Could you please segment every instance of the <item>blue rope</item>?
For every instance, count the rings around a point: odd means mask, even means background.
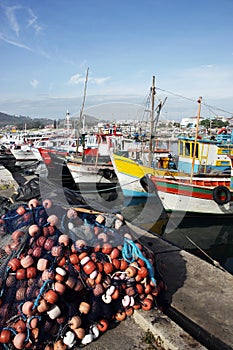
[[[2,344],[5,350],[9,350],[10,348],[4,343]]]
[[[27,343],[30,339],[30,331],[28,327],[27,330],[27,335],[25,341],[24,339],[24,343]]]
[[[30,323],[32,319],[37,318],[40,322],[42,317],[38,315],[34,315],[29,318],[27,318],[27,323],[26,321],[27,327],[28,328],[30,328]]]
[[[26,316],[22,311],[23,302],[21,302],[18,306],[18,308],[20,315],[25,322],[27,318]]]
[[[39,301],[44,291],[49,283],[52,283],[52,280],[48,280],[44,281],[44,282],[41,288],[40,289],[39,293],[34,303],[33,308],[34,309],[39,305]]]
[[[155,286],[157,285],[156,281],[154,277],[154,271],[153,267],[147,258],[145,257],[144,256],[138,246],[130,239],[124,238],[124,244],[122,249],[122,253],[123,259],[127,261],[128,263],[132,263],[133,262],[138,258],[142,259],[145,263],[150,277],[152,282]]]
[[[14,336],[15,335],[17,334],[17,333],[14,328],[10,327],[3,327],[2,330],[8,330],[12,332]]]
[[[34,211],[38,211],[38,210],[43,208],[43,206],[39,206],[34,208],[35,207],[31,208],[27,208],[26,205],[21,205],[24,207],[25,211],[25,212],[29,212],[33,213]],[[15,209],[14,212],[16,212],[14,215],[10,216],[10,213],[8,217],[7,214],[4,218],[4,220],[9,220],[23,216],[23,215],[17,213]]]

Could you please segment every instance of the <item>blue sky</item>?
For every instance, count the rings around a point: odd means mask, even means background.
[[[122,119],[140,118],[151,84],[153,75],[155,75],[157,91],[156,102],[167,97],[162,113],[161,118],[181,120],[181,118],[194,116],[197,112],[197,98],[203,96],[202,117],[213,117],[218,115],[230,117],[233,109],[233,0],[199,0],[195,1],[173,0],[49,0],[28,1],[2,0],[0,4],[0,111],[11,114],[26,115],[33,117],[64,118],[67,108],[73,116],[79,115],[81,107],[86,71],[89,66],[89,75],[85,108],[85,113],[99,118]]]

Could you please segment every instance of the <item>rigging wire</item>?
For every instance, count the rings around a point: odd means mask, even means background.
[[[189,101],[197,103],[196,102],[196,100],[189,98],[179,94],[174,93],[170,91],[156,87],[156,89],[163,92],[168,93],[172,95]],[[225,110],[221,108],[215,107],[205,103],[203,103],[204,106],[210,109],[214,109],[228,114],[233,115],[233,112],[230,112]],[[211,112],[217,116],[217,114],[215,114],[212,110]]]
[[[145,118],[145,121],[147,120],[146,115],[147,112],[148,114],[149,105],[150,107],[151,96],[151,92],[147,95],[145,103],[143,104],[145,107],[143,111],[143,114],[141,118],[141,122],[143,122]]]

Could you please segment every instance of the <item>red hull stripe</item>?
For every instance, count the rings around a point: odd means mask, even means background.
[[[154,184],[155,184],[158,191],[173,194],[191,197],[200,199],[204,199],[213,200],[213,190],[214,189],[205,187],[197,186],[193,186],[190,184],[184,184],[165,181],[157,180],[153,180]]]

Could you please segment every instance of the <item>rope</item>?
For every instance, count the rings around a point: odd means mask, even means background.
[[[156,87],[156,91],[157,90],[168,93],[174,96],[185,99],[189,101],[197,103],[196,102],[196,100],[189,98],[179,94],[174,93],[170,91],[165,90],[158,87]],[[232,115],[232,112],[227,111],[223,109],[209,105],[205,103],[204,102],[205,107],[217,110],[222,112],[227,113]],[[214,114],[216,115],[215,112]]]
[[[39,162],[40,161],[36,160],[31,163],[30,162],[32,161],[27,161],[31,164],[26,164],[23,166],[20,167],[23,169],[25,169],[30,168],[34,166],[39,164]],[[25,161],[22,161],[23,164]]]
[[[212,262],[214,266],[220,269],[225,272],[228,271],[221,266],[219,262],[214,259],[209,255],[200,247],[187,235],[185,230],[181,228],[179,233],[181,234],[201,252]],[[174,225],[176,225],[175,221],[170,219],[169,217],[169,221]],[[165,210],[167,209],[165,208],[164,208]],[[180,249],[182,249],[181,247]],[[185,250],[187,250],[186,248]]]
[[[122,188],[121,187],[120,185],[116,185],[116,186],[105,189],[99,189],[97,192],[104,192],[107,190],[110,191],[108,190],[113,190],[118,188]],[[95,192],[97,191],[85,191],[82,190],[78,192],[82,194],[93,193],[97,193]],[[101,182],[100,182],[96,184],[101,184]]]
[[[215,267],[217,267],[223,271],[226,272],[226,270],[221,266],[219,262],[215,260],[211,257],[202,249],[189,237],[186,234],[185,236],[187,239],[188,240],[197,248],[209,259],[210,259]]]
[[[151,280],[155,286],[157,285],[156,281],[154,277],[154,271],[153,267],[147,258],[144,256],[139,248],[132,240],[125,238],[124,240],[124,244],[122,249],[122,253],[123,259],[130,263],[134,262],[134,261],[138,258],[142,259],[145,263],[150,276]]]
[[[134,180],[123,185],[124,186],[118,185],[116,185],[116,186],[105,189],[102,189],[101,191],[101,189],[96,192],[103,192],[104,192],[112,190],[123,187],[128,185],[139,181],[139,179],[135,179],[137,180]],[[83,191],[78,192],[82,194],[93,193],[97,193],[95,192],[97,191],[85,191],[81,190]]]
[[[44,290],[48,287],[46,286],[54,281],[51,280],[48,280],[44,281],[44,282],[41,288],[40,289],[39,293],[34,303],[33,308],[34,310],[39,304],[39,300],[40,300],[42,295],[44,292]]]

